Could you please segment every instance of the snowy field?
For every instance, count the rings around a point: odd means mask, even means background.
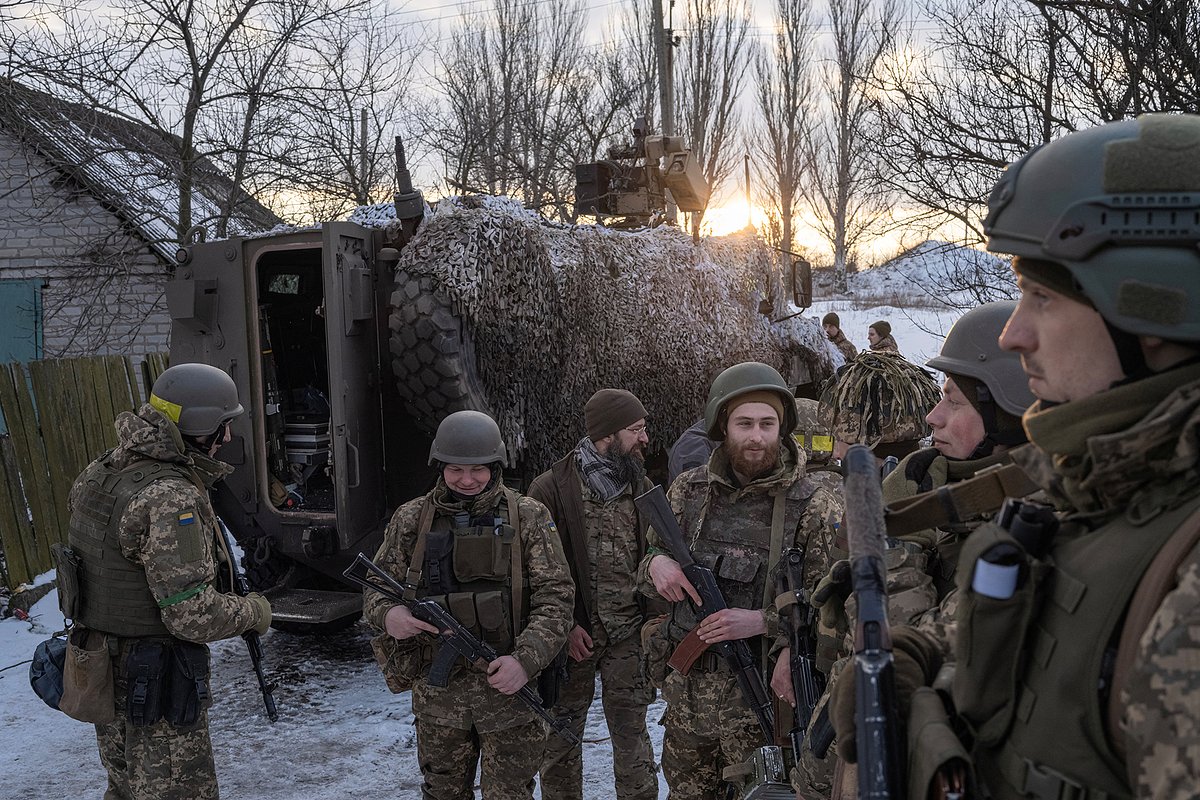
[[[236,800],[327,800],[371,796],[418,797],[420,778],[415,756],[415,737],[408,695],[390,695],[370,653],[368,632],[361,624],[346,633],[325,637],[299,637],[272,630],[264,639],[268,672],[279,685],[275,694],[281,718],[273,725],[265,717],[242,641],[236,638],[213,646],[213,689],[216,700],[210,720],[222,796]],[[62,625],[54,592],[35,605],[31,621],[0,620],[0,750],[7,756],[0,787],[1,800],[100,798],[106,784],[91,728],[44,706],[30,691],[26,661],[40,641]],[[818,301],[806,314],[820,319],[827,311],[837,311],[847,336],[860,350],[867,348],[866,326],[879,319],[888,320],[903,355],[920,365],[935,354],[959,311],[927,305],[907,309],[871,304],[867,297],[894,297],[897,293],[884,289],[890,281],[909,285],[922,282],[922,265],[909,264],[851,276],[851,295]],[[585,798],[599,800],[612,797],[611,750],[598,699],[585,732]],[[656,754],[661,752],[661,700],[650,707],[649,721]],[[660,798],[668,794],[660,774]]]

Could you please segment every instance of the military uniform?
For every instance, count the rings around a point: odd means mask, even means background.
[[[884,336],[874,343],[869,345],[870,350],[876,352],[892,352],[898,355],[900,354],[897,342],[891,334]]]
[[[205,711],[195,724],[180,728],[163,719],[148,725],[133,725],[126,716],[128,678],[125,659],[134,643],[149,640],[204,643],[235,636],[263,624],[264,608],[254,600],[218,591],[218,561],[227,556],[207,490],[233,469],[185,444],[175,424],[158,410],[146,404],[136,413],[122,413],[115,422],[119,446],[90,464],[73,485],[70,495],[70,545],[80,559],[80,609],[75,623],[85,629],[107,634],[115,684],[115,720],[95,727],[101,758],[109,774],[105,800],[190,800],[215,798],[219,796]]]
[[[564,543],[576,585],[574,622],[587,630],[593,641],[592,655],[580,662],[570,662],[570,676],[554,709],[555,715],[568,717],[576,734],[582,735],[594,695],[597,672],[601,677],[602,703],[612,742],[616,798],[658,798],[657,769],[646,723],[647,707],[654,697],[654,689],[644,674],[639,633],[644,618],[636,593],[637,568],[646,550],[646,528],[633,504],[634,488],[627,486],[614,498],[606,502],[582,480],[574,451],[532,482],[529,494],[549,507]],[[567,800],[582,797],[582,745],[574,746],[560,737],[549,738],[540,779],[544,796]],[[644,480],[635,493],[647,491],[650,483]]]
[[[532,498],[518,496],[496,478],[492,486],[468,500],[456,499],[441,479],[431,493],[400,506],[391,520],[374,561],[388,573],[401,577],[420,569],[419,596],[437,596],[459,620],[503,654],[514,656],[531,680],[553,659],[565,642],[571,622],[573,587],[559,539],[546,508]],[[417,719],[418,755],[423,777],[422,797],[432,800],[466,800],[473,797],[474,772],[482,754],[481,788],[486,799],[532,798],[533,781],[542,758],[547,728],[529,708],[489,687],[486,674],[468,667],[461,659],[454,665],[447,687],[435,687],[427,681],[436,637],[422,633],[404,640],[376,637],[389,643],[383,669],[394,691],[411,687],[413,711]],[[376,592],[365,592],[364,617],[375,630],[385,632],[385,616],[396,604]],[[426,534],[426,558],[419,564],[409,564],[417,547],[423,509],[427,508],[429,530]],[[518,589],[523,597],[518,621],[513,621],[513,592]],[[520,582],[513,576],[512,564],[520,564]],[[513,542],[519,538],[519,551],[514,559]]]
[[[697,562],[714,568],[716,579],[730,608],[762,609],[766,625],[766,636],[749,639],[752,652],[776,651],[788,644],[773,604],[764,604],[764,594],[774,595],[777,551],[772,543],[773,520],[781,513],[780,550],[796,546],[805,550],[804,581],[810,589],[824,573],[834,528],[842,516],[841,497],[805,477],[805,461],[790,436],[782,440],[780,462],[774,471],[741,487],[734,479],[724,447],[714,452],[708,463],[681,475],[672,485],[668,497]],[[741,696],[736,681],[723,660],[709,650],[698,659],[687,677],[671,670],[661,687],[667,704],[661,766],[674,798],[712,798],[721,791],[723,768],[743,763],[754,749],[765,744],[756,718]],[[662,633],[673,648],[698,623],[691,603],[674,603]],[[649,572],[650,560],[663,551],[652,529],[649,553],[638,572],[642,592],[657,597]],[[769,681],[770,665],[764,663],[764,679]]]
[[[858,354],[858,350],[848,339],[840,328],[835,336],[829,337],[830,342],[839,350],[848,362],[854,359]]]

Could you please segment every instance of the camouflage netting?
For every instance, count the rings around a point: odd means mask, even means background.
[[[924,419],[941,398],[941,390],[928,371],[891,352],[864,351],[846,366],[823,392],[820,404],[822,419],[838,441],[865,444],[872,447],[880,443],[907,441],[928,436],[931,430]]]
[[[788,305],[780,264],[757,237],[742,235],[704,239],[697,249],[689,236],[674,227],[625,232],[594,226],[551,225],[511,200],[488,197],[443,199],[402,253],[397,269],[398,281],[415,278],[448,301],[474,351],[465,368],[482,387],[482,397],[463,397],[462,406],[480,405],[496,418],[509,444],[531,469],[544,469],[583,436],[582,406],[595,390],[605,386],[628,388],[640,397],[651,414],[652,448],[665,447],[700,416],[710,381],[722,368],[749,358],[770,363],[787,376],[797,358],[818,378],[829,374],[840,358],[814,320],[800,316],[774,324],[758,310],[764,299],[774,320],[795,312]],[[436,425],[437,419],[421,419],[422,425]],[[396,292],[403,304],[413,299]]]

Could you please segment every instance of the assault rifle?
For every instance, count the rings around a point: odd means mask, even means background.
[[[792,603],[786,624],[790,654],[789,663],[792,686],[796,704],[793,717],[793,725],[789,737],[794,756],[798,762],[806,732],[817,704],[824,691],[825,685],[824,675],[815,668],[816,629],[815,618],[816,610],[809,602],[809,595],[803,585],[804,550],[790,547],[782,552],[779,572],[778,591],[780,595],[790,594]]]
[[[853,588],[858,610],[855,637],[855,706],[859,799],[889,800],[903,797],[903,781],[892,647],[888,620],[884,557],[885,533],[881,484],[874,455],[865,445],[850,446],[843,463],[846,516]]]
[[[247,645],[253,667],[269,720],[273,723],[279,719],[273,695],[275,685],[267,682],[263,668],[263,650],[260,637],[256,630],[252,629],[241,634]],[[250,592],[249,583],[235,556],[236,543],[232,534],[223,521],[218,517],[218,524],[228,551],[230,572],[232,579],[232,590],[239,596],[246,597]]]
[[[433,600],[425,599],[410,600],[405,597],[406,587],[360,552],[355,560],[343,573],[346,578],[361,586],[407,607],[415,618],[436,626],[439,630],[438,638],[440,643],[436,651],[428,679],[431,686],[444,687],[448,685],[451,668],[460,655],[473,667],[486,672],[488,665],[500,656],[495,649],[479,639],[447,610]],[[544,706],[531,681],[526,683],[514,696],[535,712],[560,736],[574,745],[579,745],[582,740],[567,726],[567,720],[552,715]]]
[[[694,628],[675,651],[670,660],[670,665],[685,675],[696,659],[707,649],[713,648],[726,660],[738,683],[741,693],[747,704],[757,717],[767,743],[773,744],[775,720],[770,697],[758,667],[755,663],[749,646],[744,639],[728,640],[706,646]],[[684,537],[661,486],[657,486],[634,499],[637,509],[651,524],[701,598],[702,604],[696,609],[698,621],[728,607],[718,587],[712,570],[696,563],[685,542]]]

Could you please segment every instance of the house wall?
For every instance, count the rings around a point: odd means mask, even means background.
[[[48,358],[97,354],[129,354],[136,356],[168,350],[170,323],[165,301],[166,266],[146,244],[124,228],[121,219],[4,130],[0,129],[0,279],[41,279],[42,287],[43,356]],[[6,315],[0,309],[0,327],[6,324]]]

